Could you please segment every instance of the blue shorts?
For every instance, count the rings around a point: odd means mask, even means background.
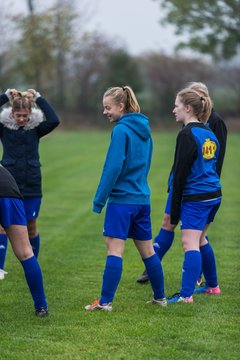
[[[136,205],[114,204],[108,204],[107,207],[105,217],[103,235],[106,236],[117,238],[125,240],[128,238],[131,238],[137,240],[151,240],[152,238],[151,224],[150,213],[151,212],[150,205]]]
[[[220,206],[221,202],[221,198],[219,198],[214,200],[197,202],[182,202],[181,206],[180,225],[182,230],[184,229],[203,230],[209,223],[213,222],[215,216]]]
[[[27,225],[24,206],[23,202],[21,199],[11,198],[0,198],[0,222],[3,227],[7,227],[11,225]]]
[[[29,221],[37,218],[40,210],[41,202],[42,198],[40,197],[36,197],[34,198],[25,198],[23,201],[26,215],[26,219]]]

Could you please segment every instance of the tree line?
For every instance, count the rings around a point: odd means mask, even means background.
[[[51,101],[62,116],[63,122],[66,126],[77,125],[97,125],[102,119],[102,93],[110,86],[131,85],[138,97],[142,111],[150,116],[153,126],[165,121],[172,121],[171,113],[176,92],[190,81],[201,81],[207,84],[216,109],[226,118],[238,117],[240,110],[240,65],[236,62],[225,61],[219,62],[206,60],[203,56],[186,57],[177,52],[171,56],[156,52],[148,52],[134,57],[123,47],[118,45],[118,39],[110,39],[98,32],[85,32],[82,20],[82,15],[76,12],[72,2],[68,0],[57,1],[56,5],[43,12],[37,12],[33,2],[28,0],[29,9],[28,13],[12,17],[8,17],[2,12],[0,16],[3,32],[7,29],[0,40],[0,83],[1,91],[10,88],[24,89],[34,87]],[[10,29],[13,36],[9,37]]]

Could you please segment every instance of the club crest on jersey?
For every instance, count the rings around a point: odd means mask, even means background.
[[[208,138],[207,138],[204,143],[202,147],[202,153],[204,158],[207,159],[212,159],[214,157],[217,147],[216,143]]]

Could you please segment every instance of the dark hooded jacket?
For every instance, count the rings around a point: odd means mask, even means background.
[[[29,121],[23,128],[17,125],[11,115],[12,111],[11,107],[4,108],[0,115],[0,137],[3,147],[3,154],[1,163],[12,175],[15,179],[22,195],[25,197],[42,197],[40,164],[39,155],[39,140],[59,125],[59,119],[53,108],[51,106],[43,97],[39,97],[36,101],[38,108],[33,108]],[[8,98],[4,93],[0,97],[0,106],[8,102]]]

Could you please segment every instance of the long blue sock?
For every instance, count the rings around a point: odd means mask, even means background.
[[[144,259],[143,259],[148,275],[153,291],[154,295],[154,299],[156,300],[164,298],[164,279],[162,266],[160,260],[156,254],[153,255],[148,258]]]
[[[30,241],[30,243],[32,247],[33,252],[36,258],[38,258],[38,256],[40,248],[40,236],[39,234],[34,237],[29,239]]]
[[[206,285],[210,287],[216,287],[218,284],[217,274],[215,256],[212,248],[210,244],[209,243],[199,248],[201,249],[200,250],[202,258],[202,267],[204,276],[206,281]]]
[[[37,260],[35,256],[33,256],[27,260],[21,261],[24,271],[26,280],[33,299],[35,309],[42,308],[40,307],[47,308],[47,304],[43,286],[43,282],[41,269]]]
[[[158,235],[155,237],[153,247],[154,245],[154,249],[160,260],[162,260],[162,259],[165,254],[170,248],[173,242],[174,238],[174,231],[169,231],[161,228]]]
[[[203,274],[202,267],[198,278],[200,278],[198,279],[202,278],[202,272]],[[206,234],[205,239],[209,242],[208,236]],[[200,247],[200,251],[201,253],[201,249]],[[203,264],[203,259],[202,262]]]
[[[199,274],[200,273],[202,264],[200,251],[192,250],[185,252],[184,263],[183,261],[182,278],[182,285],[180,293],[182,297],[189,297],[193,294]]]
[[[0,269],[2,269],[3,271],[4,267],[5,261],[7,249],[8,243],[8,239],[6,234],[0,234]]]
[[[107,256],[106,263],[103,275],[102,286],[101,296],[100,300],[100,304],[104,304],[107,303],[112,302],[116,291],[120,281],[122,273],[122,258],[117,256],[112,255],[108,255],[110,256]]]

